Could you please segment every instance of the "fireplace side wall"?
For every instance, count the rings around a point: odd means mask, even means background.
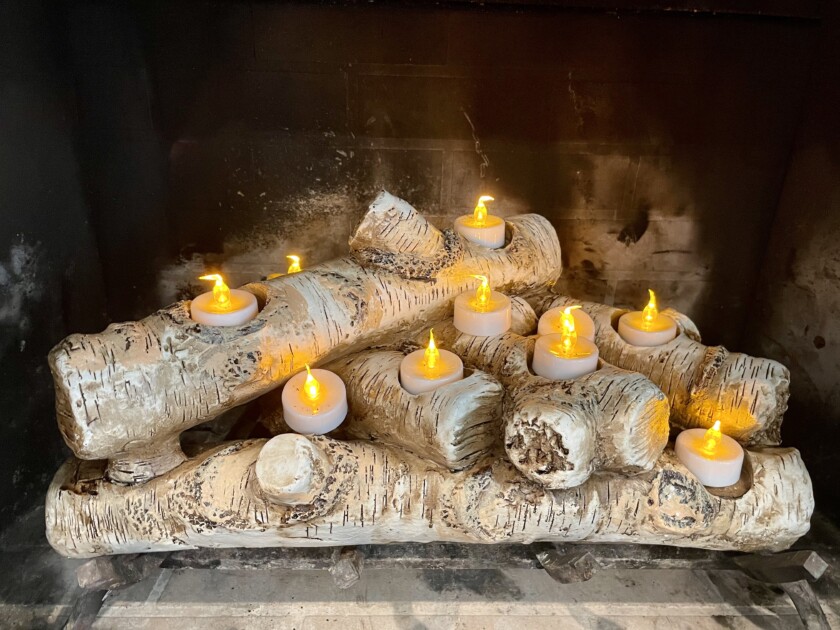
[[[812,474],[818,508],[840,516],[840,472],[837,465],[840,418],[840,282],[840,50],[840,11],[835,9],[834,14],[827,17],[806,98],[807,105],[791,159],[758,286],[756,304],[746,323],[746,344],[749,350],[781,361],[791,369],[791,400],[783,430],[784,443],[800,448]]]
[[[60,461],[68,456],[55,422],[52,379],[46,363],[46,354],[57,341],[74,331],[99,331],[107,322],[104,286],[97,244],[91,225],[91,209],[80,181],[75,142],[76,112],[72,69],[67,64],[66,30],[62,15],[36,1],[13,0],[0,3],[0,218],[0,409],[3,415],[0,424],[0,479],[0,529],[4,529],[18,513],[43,502],[44,493]]]

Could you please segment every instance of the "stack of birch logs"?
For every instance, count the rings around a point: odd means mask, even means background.
[[[598,371],[573,381],[551,382],[530,371],[538,315],[549,308],[577,302],[551,291],[561,269],[560,243],[549,221],[536,214],[508,219],[506,245],[497,251],[473,245],[451,231],[435,229],[405,201],[383,192],[372,204],[351,238],[349,256],[296,273],[245,286],[260,301],[260,315],[243,327],[211,328],[190,320],[188,302],[174,304],[138,322],[115,324],[100,334],[70,336],[52,350],[49,360],[55,381],[58,426],[75,457],[61,466],[47,494],[46,522],[49,541],[61,554],[75,557],[209,547],[320,546],[401,542],[528,543],[535,541],[588,541],[679,545],[713,549],[782,550],[806,533],[814,504],[809,476],[796,449],[778,447],[781,421],[787,405],[789,372],[776,362],[702,345],[696,326],[683,314],[668,312],[678,323],[678,338],[657,348],[626,345],[614,328],[621,311],[601,304],[582,303],[595,322],[601,361]],[[325,437],[291,434],[283,421],[279,393],[285,381],[307,363],[337,372],[346,384],[351,412],[341,429]],[[676,459],[668,437],[686,427],[707,427],[723,416],[732,436],[748,448],[741,482],[725,491],[707,489]],[[451,321],[454,297],[475,287],[474,274],[489,275],[495,288],[513,298],[513,328],[497,337],[473,337],[457,332]],[[439,344],[461,356],[467,368],[464,380],[413,396],[398,383],[401,358],[425,340],[432,325]],[[272,438],[236,440],[183,452],[181,433],[257,398],[263,425],[276,434]]]

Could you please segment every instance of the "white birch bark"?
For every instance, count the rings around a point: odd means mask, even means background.
[[[446,347],[462,357],[465,362],[496,377],[506,389],[506,400],[503,414],[504,444],[511,461],[526,477],[553,489],[567,488],[582,484],[593,472],[606,471],[633,473],[651,468],[659,457],[667,441],[669,409],[668,400],[657,387],[642,375],[617,368],[602,361],[597,372],[572,380],[555,382],[533,374],[530,367],[535,341],[512,332],[494,337],[475,337],[459,333],[450,322],[435,326],[436,337]]]
[[[786,367],[775,361],[727,351],[723,346],[707,347],[701,343],[696,327],[686,316],[669,309],[662,312],[677,320],[679,334],[673,341],[658,347],[636,347],[625,342],[616,331],[617,320],[625,311],[601,304],[578,301],[566,296],[551,296],[533,299],[539,314],[553,307],[580,304],[595,322],[595,341],[604,360],[619,367],[644,374],[667,395],[671,406],[671,425],[677,428],[710,427],[720,419],[725,432],[742,443],[752,445],[777,445],[780,441],[780,429],[789,396],[790,373]]]
[[[57,552],[74,557],[211,547],[320,546],[408,542],[530,543],[536,541],[580,541],[655,544],[747,551],[785,549],[807,532],[814,505],[810,479],[796,449],[769,449],[749,452],[753,473],[751,490],[738,499],[714,497],[679,463],[669,448],[650,471],[632,477],[600,472],[576,488],[553,491],[523,478],[506,459],[491,459],[460,473],[449,473],[399,449],[365,442],[338,442],[322,436],[309,438],[289,433],[266,441],[250,440],[213,448],[147,483],[130,486],[112,484],[104,476],[104,463],[73,459],[62,466],[47,493],[47,537]]]
[[[243,287],[257,295],[262,308],[257,318],[242,327],[220,328],[199,325],[189,318],[189,302],[177,303],[138,322],[115,324],[100,334],[70,336],[51,350],[49,361],[56,387],[58,423],[68,445],[80,459],[111,459],[110,478],[121,483],[143,482],[184,460],[176,438],[181,432],[277,387],[305,365],[335,359],[450,315],[455,296],[476,286],[471,274],[489,275],[495,287],[513,295],[553,283],[561,268],[560,247],[555,231],[547,220],[537,215],[521,215],[507,221],[508,243],[496,251],[469,244],[451,231],[440,232],[425,221],[408,203],[384,192],[371,205],[350,243],[352,255],[293,274]]]

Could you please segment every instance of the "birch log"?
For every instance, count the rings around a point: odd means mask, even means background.
[[[739,353],[731,353],[721,346],[707,347],[701,343],[696,326],[685,316],[670,310],[663,312],[676,319],[680,334],[668,344],[650,348],[633,346],[625,342],[616,331],[617,320],[625,311],[601,304],[577,301],[567,296],[554,296],[537,301],[537,311],[541,313],[553,307],[579,303],[595,322],[595,340],[603,359],[619,367],[644,374],[667,394],[671,407],[671,425],[679,429],[712,426],[716,420],[721,420],[724,432],[743,443],[751,445],[777,445],[780,441],[780,429],[789,396],[790,373],[786,367],[775,361]]]
[[[350,411],[340,430],[342,436],[378,441],[405,449],[414,454],[448,469],[459,470],[470,466],[500,441],[500,416],[504,390],[496,379],[486,373],[466,369],[464,379],[418,395],[409,394],[402,386],[399,379],[399,367],[405,353],[391,350],[372,350],[360,352],[326,364],[324,368],[337,373],[345,383]],[[289,432],[282,418],[280,397],[272,395],[260,404],[267,416],[262,422],[275,433]]]
[[[211,449],[145,484],[123,486],[107,482],[103,462],[69,461],[61,467],[48,491],[46,515],[48,541],[60,554],[76,557],[207,547],[328,546],[406,542],[530,543],[536,541],[580,541],[658,544],[742,551],[783,550],[807,532],[814,505],[810,479],[796,449],[771,449],[749,452],[753,470],[752,488],[737,500],[712,496],[676,459],[670,448],[659,458],[653,470],[633,477],[599,473],[577,488],[555,492],[525,479],[503,457],[458,473],[445,472],[401,450],[375,444],[286,434],[269,441],[249,440]]]
[[[528,478],[553,489],[573,487],[582,483],[594,472],[602,470],[631,473],[652,468],[667,442],[669,409],[667,400],[661,391],[644,376],[602,362],[594,373],[572,380],[555,382],[533,374],[529,368],[536,340],[511,333],[493,337],[475,337],[459,333],[449,321],[435,327],[436,338],[446,347],[460,356],[467,363],[496,377],[506,389],[506,399],[503,415],[505,449],[513,464]]]
[[[425,221],[408,203],[384,192],[372,204],[350,242],[352,255],[294,274],[243,287],[257,296],[262,308],[255,320],[241,327],[225,328],[202,326],[189,319],[189,302],[177,303],[140,321],[111,325],[102,334],[70,336],[51,351],[49,360],[56,387],[58,423],[68,445],[80,459],[111,459],[110,479],[123,483],[143,482],[184,460],[178,445],[178,433],[275,388],[305,364],[330,360],[364,348],[400,331],[410,331],[449,314],[455,296],[476,286],[471,274],[487,274],[498,289],[514,294],[551,284],[561,268],[560,247],[555,231],[546,219],[537,215],[521,215],[507,221],[507,245],[495,251],[470,244],[451,231],[440,232]]]

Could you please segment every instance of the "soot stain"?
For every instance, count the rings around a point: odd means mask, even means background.
[[[470,592],[497,600],[521,600],[524,596],[518,585],[501,571],[493,569],[481,570],[442,570],[428,569],[420,572],[420,577],[432,591],[439,593],[457,591],[465,591]]]
[[[825,338],[819,335],[818,335],[814,337],[813,342],[815,348],[820,349],[824,348],[826,346],[826,342]]]
[[[618,241],[624,243],[627,247],[639,241],[646,232],[649,226],[649,221],[650,205],[643,202],[640,206],[634,219],[623,227],[618,236]]]
[[[587,276],[591,278],[595,278],[599,276],[599,270],[592,261],[588,259],[581,260],[581,266],[583,271]]]

